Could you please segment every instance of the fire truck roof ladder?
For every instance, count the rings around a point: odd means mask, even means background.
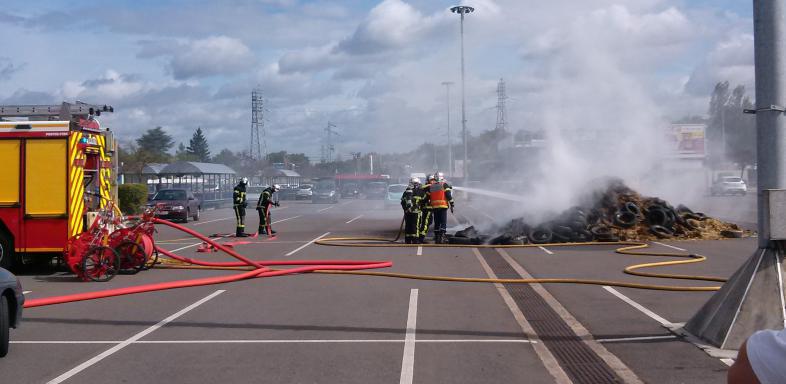
[[[51,105],[0,105],[0,119],[7,117],[56,117],[62,120],[70,120],[75,116],[99,115],[103,112],[114,112],[113,106],[88,104],[78,101],[74,104],[65,102],[61,104]]]

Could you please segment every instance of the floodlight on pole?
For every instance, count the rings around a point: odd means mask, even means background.
[[[460,14],[461,20],[460,26],[461,46],[461,88],[462,106],[461,110],[462,118],[462,138],[464,150],[464,156],[462,164],[463,168],[463,173],[464,185],[467,186],[469,180],[468,169],[468,153],[467,134],[466,123],[465,100],[465,72],[464,49],[464,15],[470,13],[474,12],[474,8],[469,6],[465,6],[455,6],[450,8],[451,12]]]
[[[454,173],[453,144],[451,135],[450,122],[450,86],[454,84],[454,83],[450,81],[446,81],[441,83],[446,89],[446,98],[447,120],[447,131],[448,153],[448,174],[451,178]]]

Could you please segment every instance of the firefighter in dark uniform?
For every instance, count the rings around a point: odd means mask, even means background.
[[[419,237],[418,242],[422,244],[425,240],[430,224],[431,225],[433,218],[433,211],[428,201],[428,196],[426,193],[426,188],[432,183],[436,182],[435,175],[431,174],[427,176],[427,183],[421,187],[419,192],[421,196],[421,215]]]
[[[404,211],[404,220],[405,224],[404,228],[405,238],[405,244],[414,244],[419,242],[421,210],[421,201],[422,193],[416,193],[415,191],[421,190],[420,178],[414,177],[409,180],[411,181],[402,195],[401,200],[401,205]]]
[[[452,196],[452,187],[444,181],[444,176],[441,172],[437,172],[435,181],[424,188],[427,197],[428,203],[432,211],[434,226],[435,244],[440,244],[444,243],[447,223],[447,210],[450,209],[453,213],[454,203]]]
[[[264,189],[260,195],[256,209],[259,214],[259,223],[258,232],[259,234],[270,235],[277,233],[271,226],[272,225],[270,212],[271,206],[280,206],[279,202],[273,200],[273,194],[279,191],[280,187],[277,183]]]
[[[233,207],[236,218],[236,237],[248,237],[249,235],[244,232],[245,228],[245,220],[247,203],[246,198],[246,189],[248,182],[247,178],[243,177],[233,189]]]

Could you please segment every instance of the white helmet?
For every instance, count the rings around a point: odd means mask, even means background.
[[[245,185],[247,185],[249,180],[248,179],[247,177],[243,177],[242,179],[241,177],[240,183],[241,183]]]
[[[275,191],[279,191],[281,187],[280,186],[279,184],[274,184],[273,186],[273,190]]]
[[[437,172],[436,175],[436,180],[440,182],[443,182],[445,180],[444,175],[442,172]]]
[[[436,179],[434,174],[429,174],[427,177],[427,181],[429,182]]]
[[[410,180],[410,184],[414,185],[422,183],[418,177],[412,177]]]

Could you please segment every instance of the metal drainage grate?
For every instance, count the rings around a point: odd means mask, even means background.
[[[607,364],[578,337],[573,331],[562,319],[530,285],[524,284],[503,284],[521,311],[525,316],[541,340],[545,344],[574,383],[619,383],[623,382]],[[522,277],[493,249],[483,248],[478,250],[496,275],[500,278],[518,279]]]

